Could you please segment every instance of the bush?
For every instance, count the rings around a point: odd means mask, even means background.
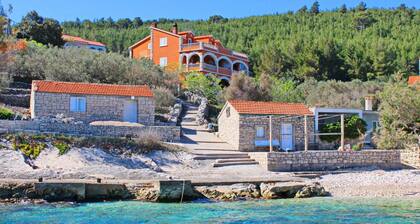
[[[377,137],[377,144],[380,148],[389,149],[400,149],[408,146],[409,145],[415,145],[419,146],[420,122],[420,91],[414,87],[410,87],[404,82],[399,82],[401,83],[388,84],[380,95],[381,104],[379,109],[380,115],[380,125],[379,134]]]
[[[170,89],[163,87],[158,87],[154,89],[153,88],[153,92],[157,108],[170,107],[174,105],[176,101],[176,99],[172,92],[171,93]]]
[[[142,152],[147,152],[155,150],[162,149],[162,142],[159,135],[157,133],[152,131],[150,131],[143,133],[141,137],[136,138],[136,142],[139,148]]]
[[[53,142],[53,146],[58,149],[59,153],[60,156],[66,154],[70,149],[71,148],[67,143],[59,141],[55,141],[57,142]]]
[[[0,108],[0,119],[5,119],[9,120],[14,118],[15,115],[13,111],[7,108],[1,107]]]
[[[222,90],[221,86],[220,85],[220,81],[215,75],[211,75],[205,76],[204,74],[196,73],[191,73],[186,76],[186,78],[185,83],[188,90],[199,95],[203,96],[208,99],[211,104],[217,104],[218,102],[218,97]]]
[[[42,142],[37,142],[31,139],[31,137],[27,135],[19,134],[17,135],[10,135],[5,138],[9,140],[12,142],[12,146],[14,150],[19,150],[23,154],[28,157],[32,159],[36,159],[40,154],[42,150],[46,149],[46,144]]]
[[[356,139],[365,133],[367,124],[364,120],[355,115],[353,115],[353,116],[345,118],[344,125],[344,132],[345,138],[350,139]],[[341,131],[341,121],[336,121],[338,122],[329,123],[321,127],[321,133],[340,133]],[[324,141],[331,142],[335,142],[339,140],[340,140],[341,136],[339,135],[331,135],[327,136],[320,136],[320,139]]]

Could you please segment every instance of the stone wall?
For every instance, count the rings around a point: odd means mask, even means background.
[[[401,160],[403,164],[414,168],[420,169],[420,149],[418,146],[417,148],[413,147],[411,148],[407,148],[403,150],[401,150]]]
[[[10,132],[35,132],[52,133],[73,135],[80,136],[98,136],[121,137],[129,136],[136,137],[140,137],[146,134],[150,134],[151,133],[160,136],[161,140],[171,142],[180,140],[180,135],[181,131],[179,126],[119,126],[103,125],[105,126],[82,124],[51,123],[35,121],[18,121],[0,120],[0,129]]]
[[[244,115],[240,115],[239,122],[239,149],[242,151],[251,151],[255,150],[255,140],[269,140],[269,120],[268,116]],[[304,150],[304,120],[303,116],[287,117],[283,117],[281,115],[277,116],[272,116],[272,139],[281,142],[281,123],[289,123],[293,124],[293,131],[294,135],[293,144],[295,150]],[[313,138],[314,122],[313,117],[308,116],[308,132],[309,144],[313,143]],[[256,129],[259,125],[260,126],[264,127],[266,136],[262,138],[256,138]]]
[[[222,139],[233,146],[234,149],[239,150],[239,115],[235,110],[233,107],[228,104],[227,105],[220,113],[218,119],[218,137]]]
[[[32,92],[31,99],[31,114],[32,118],[42,117],[59,114],[63,114],[69,117],[73,117],[77,120],[80,120],[89,123],[93,121],[122,121],[123,117],[124,105],[126,101],[130,101],[132,97],[116,96],[94,95],[76,95],[78,96],[86,96],[86,112],[70,112],[70,100],[71,94],[43,93],[45,92]],[[137,97],[135,99],[138,103],[138,122],[147,125],[152,125],[154,121],[154,115],[155,105],[153,97]]]
[[[297,171],[310,171],[333,170],[347,168],[365,167],[374,166],[383,169],[397,169],[402,167],[399,150],[364,150],[366,151],[352,152],[330,151],[319,151],[297,152],[279,152],[265,153],[261,152],[249,153],[250,157],[261,163],[259,164],[269,171],[280,171],[284,172]]]

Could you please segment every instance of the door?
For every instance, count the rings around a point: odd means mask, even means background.
[[[126,122],[130,122],[137,123],[137,101],[135,100],[128,100],[126,101],[125,101],[124,105],[123,120]]]
[[[293,125],[288,123],[285,123],[281,124],[281,148],[284,150],[293,150],[293,138],[294,140],[293,131]]]

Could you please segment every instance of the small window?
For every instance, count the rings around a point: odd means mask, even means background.
[[[160,58],[160,66],[163,67],[167,66],[168,61],[167,58],[168,57],[164,57]]]
[[[70,97],[70,112],[86,112],[86,97]]]
[[[168,45],[167,42],[167,37],[163,37],[165,38],[160,38],[160,47],[167,46]]]
[[[265,137],[265,132],[264,127],[260,126],[259,125],[256,129],[256,137],[263,138],[261,137]]]
[[[192,43],[192,39],[188,39],[188,43],[191,44]]]
[[[380,125],[379,127],[379,121],[374,121],[373,120],[372,125],[373,132],[375,132],[379,129]]]
[[[150,42],[148,45],[148,49],[152,49],[152,44]]]
[[[230,107],[227,107],[226,110],[226,116],[227,118],[230,117]]]

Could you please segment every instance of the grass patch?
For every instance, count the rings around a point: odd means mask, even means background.
[[[6,120],[10,120],[14,118],[15,115],[13,111],[9,109],[4,107],[0,107],[0,119]]]

